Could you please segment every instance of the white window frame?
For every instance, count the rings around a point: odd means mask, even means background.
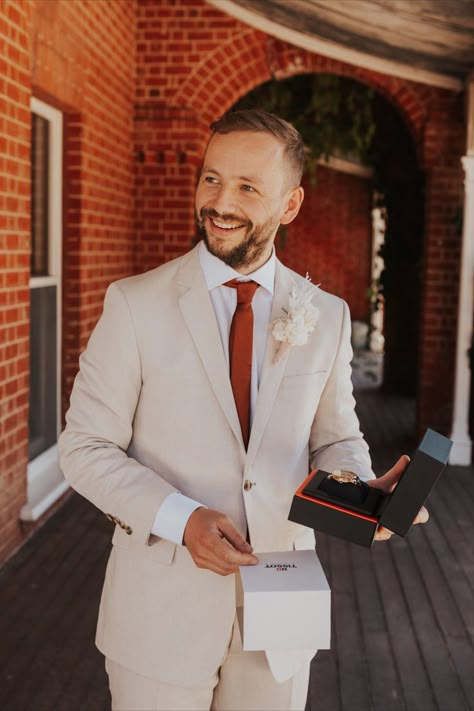
[[[48,276],[36,276],[30,278],[30,289],[55,285],[57,290],[57,342],[56,355],[57,395],[56,406],[57,438],[61,431],[61,377],[62,355],[61,351],[62,333],[62,191],[63,139],[63,113],[32,96],[30,105],[31,111],[49,122],[50,127],[49,140],[49,209],[48,260]],[[28,463],[27,472],[27,501],[20,512],[20,519],[26,521],[35,521],[69,488],[59,467],[57,442],[53,446]]]

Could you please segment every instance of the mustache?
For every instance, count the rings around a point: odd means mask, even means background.
[[[226,213],[220,214],[215,209],[211,208],[206,208],[204,207],[200,209],[199,218],[200,222],[202,222],[206,216],[207,217],[218,219],[223,222],[235,222],[247,226],[251,226],[251,222],[247,220],[243,220],[242,218],[237,216],[230,213]]]

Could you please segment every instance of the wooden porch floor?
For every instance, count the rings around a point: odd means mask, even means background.
[[[307,711],[462,711],[474,708],[473,528],[474,488],[474,468],[448,468],[429,500],[430,523],[411,530],[406,540],[395,537],[388,543],[377,543],[370,551],[333,538],[318,536],[318,553],[329,579],[333,597],[333,645],[331,651],[320,651],[313,662]],[[74,494],[44,527],[0,570],[0,708],[4,711],[101,711],[111,708],[103,662],[93,643],[100,591],[110,544],[111,524],[85,500]],[[376,472],[382,473],[404,452],[411,454],[416,444],[411,435],[414,419],[413,402],[402,398],[384,398],[376,388],[369,388],[357,391],[358,410],[363,430],[371,447]]]

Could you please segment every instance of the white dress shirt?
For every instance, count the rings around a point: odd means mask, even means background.
[[[199,259],[216,317],[224,354],[229,367],[229,336],[232,319],[237,305],[237,293],[235,288],[227,287],[223,284],[232,279],[257,282],[259,286],[255,293],[252,303],[254,318],[250,411],[250,421],[252,422],[262,372],[271,314],[275,273],[275,256],[274,249],[269,260],[256,271],[248,275],[242,275],[208,252],[203,241],[199,246]],[[178,492],[170,494],[165,500],[156,515],[151,532],[155,535],[182,545],[184,531],[188,520],[193,511],[204,505]]]

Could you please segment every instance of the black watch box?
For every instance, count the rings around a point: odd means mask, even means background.
[[[444,469],[447,463],[452,441],[433,430],[428,429],[393,492],[386,494],[364,483],[340,483],[328,478],[330,473],[320,470],[312,471],[295,493],[288,518],[292,521],[314,529],[366,547],[371,546],[379,523],[402,537],[406,535],[413,521]]]

